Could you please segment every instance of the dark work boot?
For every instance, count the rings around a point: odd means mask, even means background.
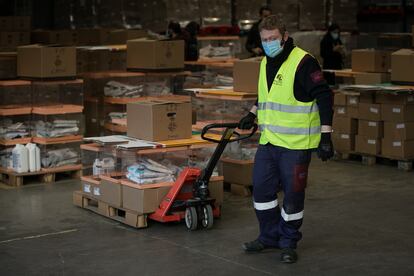
[[[264,244],[260,241],[257,238],[256,240],[242,244],[244,245],[242,246],[246,253],[258,253],[264,250],[264,249],[275,248],[277,247],[268,246]]]
[[[282,248],[281,258],[281,262],[284,263],[294,263],[296,262],[298,258],[297,254],[294,249],[290,248],[284,248],[283,250]]]

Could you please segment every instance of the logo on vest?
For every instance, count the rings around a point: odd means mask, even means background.
[[[283,78],[282,74],[277,74],[277,75],[274,80],[273,84],[276,85],[277,85],[281,86],[283,83]]]

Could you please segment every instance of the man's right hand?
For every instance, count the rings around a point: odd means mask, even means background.
[[[254,113],[250,112],[247,115],[240,120],[238,128],[243,130],[247,130],[252,128],[253,127],[255,122],[256,116]]]
[[[253,47],[252,52],[257,55],[261,55],[263,52],[261,48],[259,47],[255,48],[254,49]]]

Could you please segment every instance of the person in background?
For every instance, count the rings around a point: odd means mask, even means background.
[[[343,58],[344,50],[342,42],[340,38],[340,27],[336,24],[331,24],[329,27],[327,32],[323,38],[320,44],[320,54],[323,59],[323,69],[339,70],[343,68]],[[325,72],[324,76],[328,83],[328,84],[335,85],[335,76],[333,73]]]
[[[173,40],[184,40],[185,46],[185,61],[193,61],[198,59],[198,46],[197,35],[199,27],[193,25],[198,23],[191,22],[187,25],[185,29],[182,29],[179,23],[171,21],[168,26],[167,36]]]
[[[188,61],[197,61],[199,57],[198,43],[197,36],[199,32],[200,28],[199,24],[193,21],[190,21],[185,28],[186,32],[189,34],[189,38],[185,54],[185,60]]]
[[[254,23],[248,34],[248,37],[245,45],[247,50],[254,56],[263,56],[264,54],[263,46],[262,46],[259,29],[259,25],[262,21],[265,18],[271,15],[272,12],[269,6],[264,6],[260,8],[259,12],[260,16],[260,20],[258,22]]]

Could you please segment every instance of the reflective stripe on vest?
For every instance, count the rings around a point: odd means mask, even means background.
[[[260,103],[258,104],[258,108],[262,110],[272,110],[290,113],[305,113],[318,112],[319,110],[318,105],[306,106],[284,105],[282,104],[271,102],[267,102],[265,103]]]
[[[260,144],[265,144],[269,143],[290,149],[308,149],[317,148],[320,140],[320,125],[319,110],[315,100],[311,102],[303,102],[297,101],[294,95],[294,85],[297,68],[302,60],[308,54],[303,50],[296,46],[291,52],[289,56],[279,69],[269,91],[267,82],[266,69],[267,58],[264,58],[261,63],[258,87],[258,120],[261,133]]]

